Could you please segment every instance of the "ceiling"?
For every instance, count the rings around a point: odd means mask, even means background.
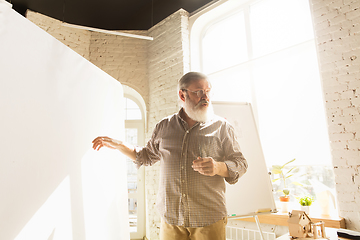
[[[28,9],[65,22],[84,26],[109,30],[147,30],[156,24],[181,8],[191,13],[214,1],[212,0],[6,0],[12,4],[14,9],[24,16],[27,9]]]

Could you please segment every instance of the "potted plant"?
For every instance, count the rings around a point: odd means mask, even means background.
[[[301,206],[301,210],[305,211],[309,216],[310,208],[311,204],[315,201],[314,200],[312,197],[308,196],[304,196],[299,199],[299,202]]]
[[[282,202],[282,212],[287,212],[287,204],[290,200],[290,191],[287,186],[287,179],[291,177],[295,173],[298,171],[297,167],[293,167],[288,170],[285,173],[285,169],[287,165],[295,161],[295,158],[282,165],[273,165],[271,171],[271,173],[275,175],[279,175],[279,177],[272,180],[272,182],[275,182],[279,180],[282,181],[283,186],[282,190],[280,190],[283,194],[280,198],[280,202]]]

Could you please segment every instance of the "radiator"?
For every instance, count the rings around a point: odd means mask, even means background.
[[[227,226],[226,229],[226,239],[229,240],[261,240],[261,238],[259,230],[255,230],[240,228]],[[270,232],[266,232],[262,231],[264,239],[265,240],[274,240],[277,238],[276,237],[275,233]]]

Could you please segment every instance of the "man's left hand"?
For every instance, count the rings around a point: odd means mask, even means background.
[[[211,157],[207,157],[203,158],[199,157],[197,159],[193,161],[192,169],[193,167],[193,169],[201,174],[208,176],[212,176],[217,175],[224,177],[229,177],[229,175],[227,167],[225,163],[223,162],[217,162]]]
[[[217,174],[218,170],[218,164],[214,159],[210,157],[206,157],[204,158],[198,157],[197,159],[193,161],[192,169],[193,167],[193,169],[201,174],[208,176],[213,176]]]

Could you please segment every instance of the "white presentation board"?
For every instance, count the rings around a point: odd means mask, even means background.
[[[0,0],[0,145],[0,239],[27,240],[31,239],[42,240],[70,239],[83,240],[128,240],[130,236],[129,230],[127,188],[127,175],[125,158],[117,151],[106,149],[97,152],[92,149],[92,140],[99,135],[106,135],[123,140],[124,130],[123,106],[124,107],[122,86],[119,82],[13,10],[7,2]]]
[[[259,212],[277,212],[272,190],[272,185],[264,157],[251,105],[246,103],[213,102],[214,112],[218,115],[225,118],[231,123],[235,130],[235,134],[240,145],[241,150],[248,163],[248,170],[239,180],[235,185],[226,184],[226,203],[229,217],[250,216],[256,215]]]

